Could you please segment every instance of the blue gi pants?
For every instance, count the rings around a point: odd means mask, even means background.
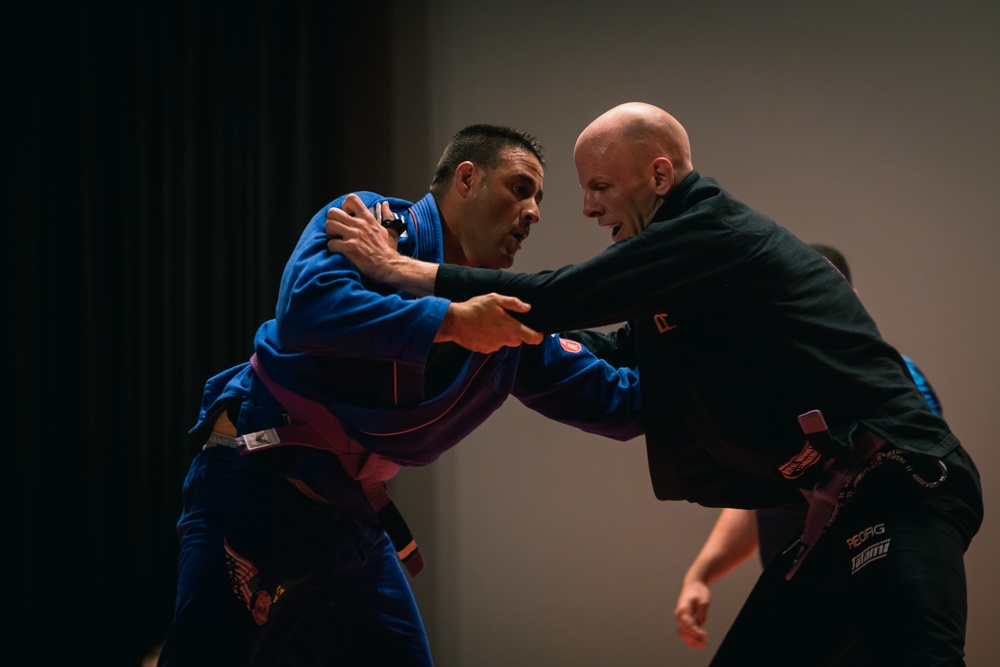
[[[413,595],[389,539],[382,530],[367,528],[343,515],[331,505],[308,496],[281,475],[262,467],[240,465],[238,451],[219,445],[197,454],[184,485],[184,507],[178,526],[180,553],[175,621],[163,644],[159,665],[165,667],[293,665],[303,667],[354,665],[391,665],[427,667],[432,664],[427,638]]]

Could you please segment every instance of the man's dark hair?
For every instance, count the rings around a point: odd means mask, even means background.
[[[507,127],[488,124],[474,124],[466,127],[454,135],[446,147],[437,165],[430,189],[434,193],[448,182],[458,165],[465,161],[470,161],[487,173],[498,165],[502,154],[506,149],[513,148],[523,149],[533,154],[544,169],[545,165],[542,148],[537,139],[530,134]]]
[[[841,273],[849,283],[853,285],[850,269],[846,259],[840,251],[830,246],[821,244],[809,244],[816,250],[829,260]]]

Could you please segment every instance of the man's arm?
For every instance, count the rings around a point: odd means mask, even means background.
[[[678,236],[666,225],[653,225],[636,238],[613,245],[589,260],[555,270],[529,274],[493,269],[420,263],[396,254],[380,224],[360,206],[347,200],[341,208],[331,208],[327,215],[328,249],[345,254],[366,276],[412,294],[437,296],[457,301],[492,292],[514,296],[533,306],[530,313],[521,314],[516,318],[536,330],[547,333],[612,325],[654,312],[677,287],[723,280],[736,263],[707,263],[700,259],[708,242],[702,225],[679,225],[684,232]],[[730,238],[730,247],[744,254],[752,250]],[[727,227],[720,234],[734,234]],[[676,261],[684,270],[673,266]]]
[[[682,581],[682,586],[674,612],[680,637],[692,648],[705,648],[707,644],[707,633],[704,628],[711,599],[709,586],[746,560],[757,549],[758,543],[756,518],[753,510],[727,508],[722,510],[712,531],[699,553],[688,569]]]
[[[398,254],[396,236],[385,229],[356,195],[352,194],[346,197],[342,208],[328,209],[326,220],[327,246],[330,251],[343,254],[353,261],[361,272],[373,279],[418,296],[425,296],[432,293],[438,265]],[[517,298],[490,293],[459,302],[450,302],[434,342],[454,342],[474,352],[489,353],[506,346],[541,343],[542,335],[518,321],[510,313],[526,313],[531,307]],[[390,216],[392,212],[386,209],[385,215]],[[345,224],[346,220],[356,224]]]

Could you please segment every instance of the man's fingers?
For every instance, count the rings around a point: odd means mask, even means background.
[[[352,193],[346,197],[341,207],[332,207],[328,209],[326,214],[325,231],[328,237],[333,241],[342,240],[351,236],[351,231],[357,228],[359,220],[375,226],[379,224],[357,195]],[[387,206],[387,202],[383,205]]]
[[[493,295],[497,303],[505,310],[511,312],[518,312],[522,313],[530,310],[531,306],[516,297],[504,295]],[[539,344],[544,339],[542,334],[518,322],[513,333],[516,337],[517,341],[529,344]]]
[[[683,641],[691,648],[705,648],[707,644],[707,634],[704,629],[697,624],[694,614],[687,612],[680,612],[675,615],[678,622],[678,633]]]
[[[697,649],[703,649],[707,647],[707,642],[705,634],[703,631],[693,629],[689,629],[681,633],[681,638],[690,648]]]
[[[528,312],[531,308],[530,304],[523,302],[519,298],[505,295],[496,295],[497,301],[505,310],[516,312]]]
[[[543,334],[540,333],[522,324],[520,327],[520,340],[527,344],[536,345],[541,343],[544,338]]]
[[[377,221],[358,196],[352,193],[346,197],[341,207],[332,207],[327,210],[326,217],[327,233],[330,234],[331,228],[340,233],[357,225],[359,218],[371,225],[379,225]],[[385,202],[383,211],[387,210],[388,202]]]
[[[340,208],[332,207],[327,211],[325,225],[325,231],[328,238],[332,240],[340,240],[344,238],[345,233],[350,230],[350,226],[344,223],[351,218],[350,214]]]
[[[356,194],[352,193],[346,197],[342,207],[350,216],[360,216],[367,212],[367,208]]]
[[[678,633],[683,641],[690,647],[696,649],[703,649],[707,647],[707,633],[703,628],[706,618],[707,609],[703,606],[694,603],[689,605],[682,605],[675,609],[675,616],[678,627]]]
[[[707,604],[697,604],[693,611],[694,625],[699,628],[703,627],[707,623],[708,608]]]
[[[348,223],[352,218],[351,214],[340,208],[332,207],[327,211],[326,218],[327,224],[334,222],[342,224]]]

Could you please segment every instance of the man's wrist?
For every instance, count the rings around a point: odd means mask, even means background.
[[[376,279],[395,288],[417,296],[433,295],[438,265],[433,263],[425,262],[404,256],[398,256],[378,266]]]

